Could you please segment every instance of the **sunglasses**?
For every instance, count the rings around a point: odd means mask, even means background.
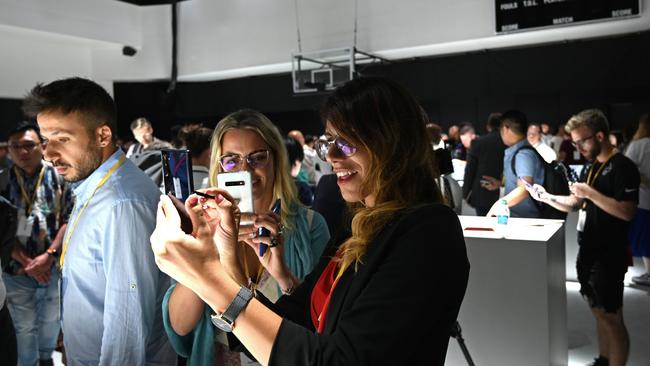
[[[337,137],[330,140],[322,138],[317,141],[315,145],[315,149],[318,155],[321,160],[326,161],[327,155],[333,144],[336,148],[337,152],[347,157],[354,155],[357,151],[357,147],[348,142],[340,137]]]
[[[229,154],[221,156],[219,160],[221,166],[225,172],[230,172],[240,170],[243,161],[246,161],[248,166],[253,169],[260,168],[264,167],[268,163],[270,154],[270,150],[259,150],[251,153],[245,156],[242,156],[238,154]]]

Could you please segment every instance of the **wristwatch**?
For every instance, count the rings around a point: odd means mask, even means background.
[[[57,250],[57,249],[52,248],[48,248],[46,251],[47,254],[52,257],[56,258],[60,255],[59,254]]]
[[[216,327],[225,332],[232,332],[235,320],[241,312],[247,305],[253,296],[253,292],[245,286],[241,286],[239,291],[236,296],[232,301],[224,312],[224,313],[217,313],[211,316],[211,321]]]

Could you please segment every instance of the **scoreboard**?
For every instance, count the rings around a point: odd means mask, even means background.
[[[496,12],[496,33],[504,33],[535,28],[556,26],[593,21],[601,21],[640,15],[640,0],[495,0]]]

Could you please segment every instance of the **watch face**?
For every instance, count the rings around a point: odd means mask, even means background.
[[[232,323],[229,322],[220,316],[214,314],[211,318],[212,323],[218,328],[223,331],[226,332],[232,332],[233,328]]]

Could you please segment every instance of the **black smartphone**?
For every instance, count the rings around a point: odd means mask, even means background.
[[[281,199],[278,198],[275,202],[271,209],[272,213],[279,214],[281,209]],[[270,236],[270,231],[262,227],[261,226],[258,230],[257,235],[260,237],[266,237]],[[260,257],[264,256],[265,253],[267,248],[267,245],[260,243],[259,246],[259,255]]]
[[[164,190],[166,194],[171,194],[175,197],[184,202],[194,190],[193,187],[193,176],[190,151],[186,150],[164,149],[161,152]]]

